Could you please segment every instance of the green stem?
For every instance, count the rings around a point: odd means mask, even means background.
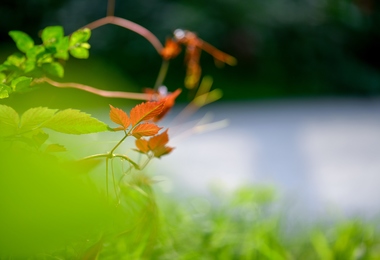
[[[128,137],[129,133],[126,133],[125,135],[115,146],[109,153],[109,156],[113,157],[113,153],[117,148],[118,147],[119,147],[124,140]]]
[[[165,60],[163,60],[162,63],[158,76],[155,83],[154,88],[156,90],[161,86],[167,74],[169,66],[169,61]]]
[[[108,168],[109,160],[109,159],[107,156],[106,161],[106,195],[107,201],[108,203],[109,194],[108,179],[108,174],[109,168],[108,170],[109,166]]]

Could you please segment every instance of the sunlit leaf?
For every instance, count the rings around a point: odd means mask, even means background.
[[[138,125],[133,129],[132,134],[132,135],[138,139],[142,137],[143,136],[151,136],[156,135],[161,128],[162,127],[158,127],[156,124],[150,123],[144,123],[139,125]]]
[[[43,70],[52,75],[55,76],[62,78],[64,75],[64,69],[62,65],[58,62],[53,62],[49,63],[46,63],[42,64],[42,66]]]
[[[11,81],[11,86],[14,92],[15,91],[20,91],[24,90],[29,87],[32,80],[32,78],[30,77],[21,76]]]
[[[55,58],[64,59],[62,60],[67,60],[69,57],[68,51],[69,47],[69,37],[67,36],[65,36],[55,45],[56,49],[56,53],[54,55]]]
[[[27,34],[21,31],[16,31],[10,31],[9,34],[14,41],[15,41],[17,48],[21,51],[25,53],[34,46],[34,42],[32,38]]]
[[[158,158],[163,157],[161,156],[166,155],[170,153],[174,148],[166,146],[161,146],[159,147],[154,150],[153,151],[154,156]]]
[[[79,46],[80,44],[88,41],[91,35],[91,30],[87,28],[86,28],[75,31],[70,37],[69,44],[70,48],[72,46]]]
[[[169,139],[169,137],[167,133],[168,130],[165,130],[164,132],[149,139],[149,140],[148,144],[150,149],[153,150],[157,149],[158,147],[162,147],[166,145],[168,143]]]
[[[9,87],[6,85],[2,83],[0,83],[0,99],[8,98],[9,96]]]
[[[41,38],[42,38],[44,45],[51,46],[49,45],[53,45],[57,43],[62,39],[64,35],[64,31],[62,26],[47,26],[42,32]]]
[[[84,134],[100,132],[107,131],[108,129],[106,124],[93,117],[90,115],[75,109],[66,109],[57,113],[50,119],[45,122],[42,127],[48,128],[60,132],[70,134]]]
[[[33,61],[37,59],[37,56],[45,51],[45,47],[41,45],[37,45],[30,49],[26,52],[26,57],[27,55],[28,60],[33,60]]]
[[[24,61],[25,63],[26,58],[23,54],[19,53],[15,53],[9,56],[8,57],[6,63],[13,65],[17,67],[21,67],[20,66]]]
[[[43,124],[46,121],[54,116],[54,115],[57,111],[57,109],[51,109],[44,107],[39,107],[35,108],[32,108],[23,113],[20,120],[20,132],[23,132],[31,130],[37,128]]]
[[[140,138],[141,139],[137,139],[135,143],[137,148],[138,148],[139,151],[143,153],[147,153],[150,150],[148,144],[148,140],[147,140]]]
[[[152,119],[160,114],[164,106],[164,102],[160,101],[156,102],[146,102],[138,105],[133,108],[132,109],[130,113],[131,120],[132,124],[132,126],[134,126],[143,121]]]
[[[80,59],[87,59],[89,56],[89,52],[87,48],[79,47],[71,49],[70,50],[70,54],[74,57]]]
[[[19,116],[17,112],[12,108],[8,106],[4,105],[0,105],[0,136],[6,136],[14,134],[16,134],[18,129],[19,123]]]
[[[111,105],[110,106],[111,110],[109,115],[111,120],[115,123],[123,127],[119,130],[125,130],[129,127],[130,123],[130,120],[127,114],[122,110],[118,108],[116,108]]]

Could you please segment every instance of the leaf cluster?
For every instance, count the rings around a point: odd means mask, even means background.
[[[75,109],[67,109],[59,111],[57,109],[53,109],[42,107],[32,108],[24,112],[21,116],[11,107],[4,105],[0,105],[0,140],[11,142],[16,141],[21,141],[33,147],[40,148],[48,138],[48,134],[43,131],[44,128],[67,134],[86,134],[107,131],[108,125],[94,118],[90,115]],[[56,145],[47,148],[47,151],[55,151],[60,148]]]
[[[30,90],[30,86],[33,84],[33,80],[47,75],[62,78],[64,75],[64,70],[63,63],[69,59],[69,54],[75,58],[84,59],[89,58],[89,50],[90,46],[88,42],[92,32],[87,28],[78,30],[69,36],[64,36],[64,31],[62,26],[49,26],[44,29],[41,34],[42,44],[36,45],[33,39],[27,34],[21,31],[16,30],[8,32],[10,36],[14,41],[19,51],[9,56],[5,62],[0,65],[0,99],[7,98],[12,92],[24,92]]]

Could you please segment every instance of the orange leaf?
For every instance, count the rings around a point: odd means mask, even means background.
[[[164,155],[168,154],[175,148],[165,146],[157,148],[153,152],[155,157],[159,158]]]
[[[164,102],[160,101],[156,101],[158,102],[146,102],[138,105],[133,108],[132,109],[130,114],[131,118],[132,126],[136,125],[142,121],[149,120],[155,117],[160,114],[164,106]]]
[[[169,139],[167,132],[169,130],[165,130],[164,132],[149,139],[151,140],[148,141],[149,148],[153,151],[159,148],[159,147],[163,147],[168,143]]]
[[[141,151],[142,153],[146,153],[150,150],[148,146],[148,141],[144,139],[137,139],[136,142],[136,146],[140,152]]]
[[[166,97],[163,100],[165,101],[164,106],[162,112],[153,119],[154,122],[156,122],[162,119],[170,110],[174,105],[175,103],[175,99],[178,97],[182,90],[181,89],[177,89],[177,90],[172,93],[171,93]]]
[[[116,108],[111,105],[110,106],[111,110],[109,115],[111,120],[115,123],[122,126],[122,128],[119,127],[114,129],[115,130],[124,130],[128,128],[130,124],[130,120],[127,114],[122,110],[118,108]]]
[[[158,127],[156,124],[150,123],[144,123],[135,127],[132,132],[132,135],[138,139],[142,137],[143,136],[151,136],[156,135],[161,128],[162,127]]]
[[[161,51],[160,53],[163,59],[165,60],[169,60],[175,58],[181,51],[181,49],[178,43],[175,41],[171,39],[167,39],[165,45],[165,46]]]

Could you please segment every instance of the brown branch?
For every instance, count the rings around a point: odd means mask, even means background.
[[[114,16],[115,6],[115,0],[108,0],[107,7],[107,16]]]
[[[42,83],[45,82],[53,86],[60,88],[73,88],[92,93],[103,97],[114,98],[122,98],[126,99],[143,100],[149,100],[151,96],[147,94],[143,93],[124,92],[122,91],[109,91],[97,89],[93,87],[77,83],[65,83],[57,82],[49,78],[43,77],[44,78],[35,79],[34,82],[38,84],[38,83]]]
[[[160,54],[163,47],[161,43],[155,35],[144,27],[140,26],[140,25],[128,20],[118,17],[112,16],[109,16],[102,18],[90,23],[90,24],[84,26],[81,28],[88,28],[92,30],[107,24],[113,24],[130,30],[142,36],[149,41],[159,54]]]

